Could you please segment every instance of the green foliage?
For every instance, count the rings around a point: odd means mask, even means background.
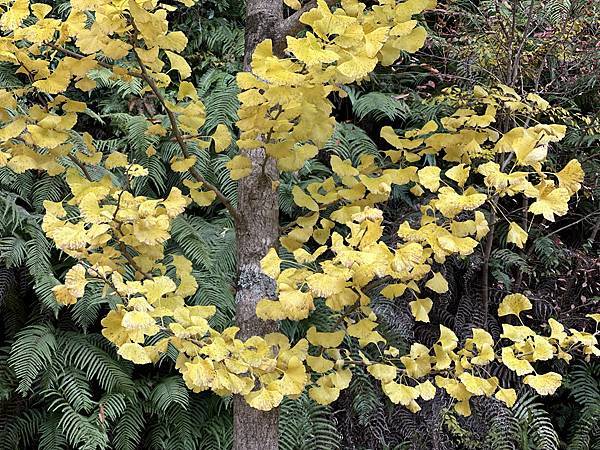
[[[318,405],[304,394],[296,400],[285,399],[280,408],[279,437],[279,447],[283,450],[339,449],[340,437],[330,408]]]
[[[577,413],[573,415],[573,422],[568,425],[568,450],[584,450],[600,448],[600,363],[596,360],[589,363],[582,362],[573,366],[570,371],[565,384],[576,404]]]
[[[359,91],[348,90],[354,114],[359,121],[370,119],[376,121],[405,119],[410,113],[408,105],[404,102],[391,94],[387,94],[382,92],[369,92],[364,94]]]

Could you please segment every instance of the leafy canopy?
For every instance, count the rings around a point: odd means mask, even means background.
[[[331,330],[309,329],[306,337],[292,343],[282,332],[239,340],[237,326],[218,331],[208,323],[216,308],[185,304],[198,288],[190,260],[165,250],[173,222],[193,202],[203,208],[219,200],[235,219],[238,214],[226,196],[199,174],[197,152],[226,150],[234,140],[231,130],[221,123],[211,135],[199,134],[206,117],[186,60],[180,55],[188,42],[183,32],[169,30],[168,13],[176,8],[156,1],[71,0],[69,16],[62,20],[51,18],[52,6],[17,0],[3,11],[0,25],[6,36],[0,39],[0,61],[11,63],[31,80],[25,88],[0,91],[0,162],[14,171],[38,170],[65,177],[72,194],[67,201],[45,201],[44,231],[61,251],[79,261],[53,291],[59,304],[75,304],[92,284],[119,298],[121,303],[102,320],[104,336],[118,347],[120,356],[140,365],[159,361],[170,347],[178,350],[177,367],[188,387],[197,392],[209,389],[220,395],[241,394],[252,407],[266,411],[279,405],[285,396],[297,397],[307,388],[311,398],[322,404],[332,403],[351,382],[353,365],[365,365],[391,401],[419,411],[417,399],[430,400],[440,388],[456,400],[455,411],[469,416],[471,396],[493,396],[511,406],[516,402],[516,390],[501,388],[497,378],[487,376],[486,366],[497,359],[541,395],[552,394],[562,382],[559,373],[539,373],[533,363],[558,358],[569,361],[576,350],[587,356],[600,354],[595,335],[566,329],[551,318],[547,337],[523,325],[504,324],[501,346],[484,329],[476,329],[461,346],[453,331],[441,325],[439,340],[430,348],[415,342],[406,356],[385,342],[370,304],[369,289],[375,279],[385,279],[388,285],[380,292],[390,300],[410,291],[412,313],[418,321],[428,322],[433,303],[429,295],[445,293],[449,285],[437,267],[452,255],[469,256],[491,229],[485,211],[492,210],[502,216],[496,201],[503,196],[532,198],[529,211],[550,221],[567,213],[569,200],[581,186],[583,171],[575,159],[557,174],[543,170],[549,145],[563,138],[565,127],[546,123],[501,132],[492,127],[501,108],[544,109],[549,105],[535,94],[523,99],[505,85],[491,93],[475,88],[480,108],[459,108],[451,116],[399,135],[390,127],[381,128],[381,136],[389,146],[380,157],[365,154],[358,163],[332,155],[328,158],[334,175],[292,189],[294,203],[306,211],[279,241],[294,259],[283,269],[280,254],[273,248],[262,261],[263,271],[277,282],[277,298],[260,301],[256,313],[263,320],[305,320],[322,300],[336,323]],[[254,166],[243,150],[262,147],[282,172],[294,172],[319,153],[335,129],[330,94],[345,95],[342,86],[366,80],[378,64],[391,65],[404,52],[414,52],[424,45],[426,33],[414,17],[434,2],[382,0],[372,7],[350,0],[333,10],[322,0],[300,18],[309,30],[303,38],[288,37],[285,57],[275,56],[269,39],[257,45],[249,72],[239,73],[238,154],[227,164],[233,181],[249,175]],[[90,73],[100,68],[111,71],[112,77],[126,82],[138,77],[159,102],[164,113],[147,119],[146,135],[176,141],[179,153],[171,160],[172,171],[191,174],[183,191],[175,186],[164,199],[135,195],[131,188],[137,178],[149,176],[149,169],[129,159],[127,151],[105,154],[96,148],[92,135],[77,131],[82,115],[91,113],[83,95],[97,87]],[[399,244],[391,245],[381,240],[385,227],[379,205],[387,201],[394,186],[409,185],[412,195],[424,198],[418,223],[403,222],[398,229]],[[520,293],[505,297],[498,314],[519,317],[532,303]],[[341,347],[346,339],[379,349],[380,358],[373,362],[361,352],[358,361]],[[521,248],[527,239],[527,230],[511,221],[507,239]],[[145,152],[151,158],[156,150],[150,144]]]

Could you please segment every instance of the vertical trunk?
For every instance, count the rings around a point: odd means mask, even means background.
[[[280,178],[273,159],[262,166],[266,155],[264,149],[259,148],[242,152],[252,160],[253,172],[238,183],[238,208],[241,218],[237,231],[238,277],[238,288],[236,296],[236,323],[240,328],[239,337],[244,338],[276,331],[277,327],[275,323],[262,321],[255,314],[256,305],[260,299],[275,297],[275,283],[261,272],[260,262],[270,248],[276,245],[279,234],[279,209],[277,191],[273,182]],[[278,448],[278,410],[267,412],[258,411],[248,406],[242,397],[237,396],[234,400],[234,450],[270,450]],[[275,39],[274,31],[283,19],[282,0],[247,0],[246,43],[244,62],[244,70],[249,70],[251,55],[256,45],[265,39]]]
[[[238,336],[245,339],[253,335],[263,335],[277,330],[276,323],[263,321],[256,316],[255,311],[257,303],[261,298],[275,298],[275,282],[261,272],[260,261],[270,248],[275,246],[278,238],[279,222],[277,190],[272,187],[271,177],[276,180],[278,176],[275,164],[268,163],[265,169],[266,176],[262,174],[262,164],[265,154],[263,149],[256,149],[244,153],[253,161],[253,171],[251,175],[241,180],[238,186],[238,208],[243,222],[237,231],[238,273],[238,288],[236,296],[236,322],[240,329]],[[234,400],[234,450],[269,450],[278,448],[278,409],[266,412],[254,409],[247,405],[242,397],[236,396]]]

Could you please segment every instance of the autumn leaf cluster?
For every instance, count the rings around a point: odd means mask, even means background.
[[[477,328],[463,344],[450,329],[440,326],[440,337],[431,349],[415,342],[406,356],[385,342],[369,297],[369,285],[379,279],[387,280],[381,294],[392,300],[408,292],[414,320],[428,322],[435,295],[448,291],[448,284],[439,268],[450,256],[469,256],[490,231],[490,209],[496,221],[505,220],[497,200],[505,196],[530,198],[529,212],[551,221],[567,213],[569,200],[578,193],[584,176],[580,163],[574,159],[556,174],[544,171],[549,146],[565,137],[565,126],[544,123],[502,131],[495,126],[500,108],[547,108],[549,104],[534,94],[523,98],[505,85],[491,93],[476,87],[479,108],[458,108],[451,116],[399,134],[389,126],[379,131],[387,145],[380,157],[364,156],[358,165],[334,155],[326,155],[334,174],[292,190],[294,203],[304,211],[279,241],[293,258],[291,267],[282,268],[280,252],[272,248],[262,261],[263,272],[276,282],[277,297],[260,300],[255,313],[264,320],[303,320],[322,299],[337,324],[330,330],[309,329],[306,336],[292,343],[282,332],[239,340],[237,326],[219,331],[209,325],[215,307],[186,305],[198,287],[190,260],[165,251],[174,219],[193,202],[203,208],[219,200],[235,217],[235,210],[219,190],[202,177],[196,167],[195,151],[223,151],[235,141],[232,132],[222,123],[210,137],[199,134],[205,119],[204,107],[190,78],[192,68],[180,54],[188,42],[183,33],[170,31],[167,16],[174,7],[153,1],[73,0],[66,20],[48,18],[51,6],[16,0],[3,12],[0,26],[7,36],[0,38],[0,61],[12,63],[32,81],[26,88],[0,92],[0,162],[14,171],[41,170],[66,179],[72,195],[66,201],[45,201],[44,231],[60,250],[78,261],[54,290],[57,301],[68,306],[78,301],[89,284],[98,284],[121,301],[102,321],[104,336],[118,347],[121,356],[138,364],[157,363],[170,347],[178,351],[177,368],[192,391],[210,390],[220,395],[241,394],[252,407],[266,411],[278,406],[285,396],[298,396],[306,389],[317,403],[331,404],[351,382],[353,366],[364,365],[391,400],[417,412],[419,399],[430,401],[441,388],[456,400],[456,411],[469,415],[471,396],[493,396],[510,406],[516,401],[515,389],[500,387],[498,379],[487,375],[486,365],[500,361],[540,394],[552,394],[562,382],[559,373],[539,373],[532,363],[558,358],[569,361],[574,351],[588,356],[600,354],[595,335],[565,328],[551,318],[547,337],[523,325],[503,324],[502,342],[495,342],[487,331]],[[308,28],[305,37],[288,37],[285,56],[274,55],[271,41],[262,41],[254,51],[250,71],[237,74],[240,104],[235,143],[240,152],[227,165],[233,181],[249,176],[254,167],[244,151],[262,146],[281,172],[294,172],[320,153],[335,126],[331,94],[345,95],[342,86],[366,80],[378,64],[391,65],[404,52],[414,52],[423,46],[427,34],[415,17],[434,3],[411,0],[401,3],[385,0],[372,7],[350,0],[333,9],[321,0],[299,20]],[[97,86],[89,73],[100,68],[109,69],[116,80],[139,78],[160,103],[164,116],[148,119],[147,134],[177,142],[179,152],[171,161],[172,171],[191,174],[183,189],[173,188],[165,198],[136,197],[130,187],[137,177],[148,176],[148,169],[130,159],[125,151],[105,154],[97,149],[90,134],[77,132],[78,119],[89,106],[69,97],[74,92],[88,92]],[[421,201],[419,223],[402,222],[396,229],[399,244],[391,245],[381,240],[385,230],[382,208],[394,186],[405,186]],[[514,293],[503,299],[498,315],[519,317],[532,306],[527,297]],[[379,360],[354,359],[343,347],[347,339],[379,350]],[[510,220],[507,241],[523,248],[529,232]],[[39,103],[22,101],[39,93],[45,100]],[[102,175],[91,174],[90,167],[102,167]],[[151,145],[145,152],[150,158],[157,152]]]

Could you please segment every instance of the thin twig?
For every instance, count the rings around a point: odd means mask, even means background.
[[[45,44],[55,50],[60,52],[67,56],[80,60],[86,58],[86,56],[64,48],[49,42]],[[114,70],[116,66],[109,64],[99,60],[95,59],[95,62],[99,65],[110,70]],[[133,77],[142,78],[141,74],[135,72],[127,71],[128,75]]]
[[[69,159],[77,165],[83,173],[88,181],[92,182],[93,180],[88,171],[85,165],[80,161],[73,155],[69,154],[71,155],[68,155]]]

